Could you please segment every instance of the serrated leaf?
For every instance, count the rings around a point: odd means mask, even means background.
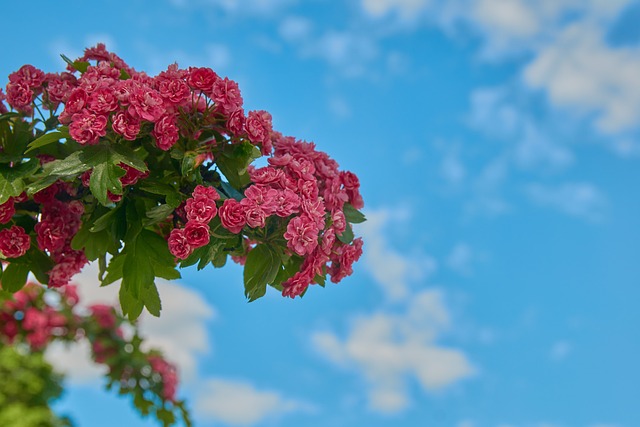
[[[103,205],[109,205],[111,202],[108,197],[108,192],[118,195],[122,194],[122,184],[119,179],[126,174],[125,170],[111,163],[101,163],[93,167],[93,170],[90,180],[90,189],[95,198]]]
[[[349,203],[345,203],[343,207],[343,212],[347,221],[351,223],[361,223],[367,220],[364,214],[357,210]]]
[[[155,284],[151,284],[151,285],[144,289],[142,295],[142,299],[144,306],[148,309],[149,313],[156,317],[160,317],[160,312],[162,307],[160,297],[157,288]]]
[[[10,263],[5,269],[2,275],[2,289],[5,291],[14,293],[20,290],[26,283],[29,272],[29,264],[17,263]]]
[[[259,244],[251,250],[247,256],[245,264],[244,275],[245,295],[251,302],[263,296],[266,292],[266,285],[274,280],[280,270],[281,260],[277,251],[267,244]]]
[[[146,211],[146,217],[153,221],[146,222],[148,224],[155,223],[163,220],[167,218],[171,214],[172,214],[175,208],[167,204],[161,204],[150,209]]]
[[[124,315],[127,315],[130,321],[133,322],[139,317],[144,307],[142,301],[135,297],[122,285],[119,292],[119,299],[122,311]]]
[[[125,257],[122,253],[114,257],[110,260],[106,270],[107,274],[102,281],[101,286],[106,286],[122,278],[123,274],[123,269]]]

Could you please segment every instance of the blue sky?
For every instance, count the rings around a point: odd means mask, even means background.
[[[239,82],[247,109],[266,109],[273,114],[275,129],[315,143],[360,178],[369,221],[356,229],[365,238],[365,253],[352,276],[338,285],[310,290],[303,300],[290,301],[272,292],[256,303],[244,302],[240,268],[186,270],[180,283],[160,286],[165,307],[161,319],[143,319],[142,329],[180,365],[184,378],[180,394],[188,398],[198,426],[265,426],[632,427],[640,425],[640,332],[640,262],[640,202],[637,192],[640,176],[640,2],[627,0],[354,0],[339,2],[324,0],[135,0],[101,2],[32,2],[28,20],[5,19],[0,72],[5,76],[27,62],[49,71],[63,70],[58,54],[79,55],[83,48],[101,41],[136,68],[154,74],[176,61],[182,66],[207,66]],[[57,406],[84,426],[151,426],[155,423],[139,419],[126,401],[102,392],[100,379],[83,358],[87,349],[52,349],[50,358],[59,368],[73,367],[66,396]],[[86,271],[79,277],[86,300],[112,299],[113,290],[96,291],[95,272]],[[14,2],[3,5],[3,16],[24,17],[24,7]]]

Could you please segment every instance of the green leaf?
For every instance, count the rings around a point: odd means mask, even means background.
[[[283,263],[276,277],[270,284],[280,291],[282,290],[281,283],[292,277],[295,273],[299,272],[303,261],[303,258],[297,255],[295,255],[290,257],[287,261]]]
[[[143,228],[133,240],[127,242],[124,249],[124,261],[122,267],[122,287],[126,292],[125,298],[134,299],[144,305],[150,304],[154,304],[153,295],[148,294],[148,289],[155,286],[154,280],[156,276],[167,278],[178,278],[179,274],[175,269],[174,257],[169,251],[166,241],[159,235]],[[152,305],[151,309],[155,310],[156,306]],[[131,307],[137,308],[137,304]]]
[[[366,217],[361,212],[357,210],[349,203],[345,203],[343,209],[344,214],[347,221],[351,223],[361,223],[366,221]]]
[[[106,270],[107,274],[102,281],[101,286],[106,286],[122,278],[123,274],[123,269],[125,257],[122,253],[112,258],[109,263]]]
[[[122,207],[122,203],[113,208],[109,209],[105,214],[101,216],[97,219],[95,221],[90,229],[91,232],[97,232],[109,228],[113,223],[116,219],[118,211]]]
[[[242,144],[233,144],[225,146],[224,151],[217,157],[215,161],[221,171],[227,179],[230,184],[237,189],[241,189],[250,183],[250,178],[247,172],[248,165],[256,158],[260,157],[260,153],[249,141]]]
[[[185,153],[185,155],[182,160],[181,167],[181,172],[182,176],[187,176],[195,169],[196,165],[196,154],[192,152],[187,152],[189,153]]]
[[[251,250],[247,256],[244,272],[244,277],[245,295],[251,302],[263,296],[266,292],[266,285],[275,279],[281,266],[281,258],[274,248],[266,244],[259,244]]]
[[[223,193],[229,198],[233,198],[237,200],[237,201],[241,201],[244,197],[244,195],[238,191],[228,183],[224,181],[221,181],[221,188]]]
[[[64,176],[75,175],[91,169],[91,166],[84,162],[82,156],[82,151],[77,151],[63,159],[55,160],[44,165],[42,174],[46,177],[51,175],[60,176]]]
[[[30,143],[29,142],[28,148],[25,152],[25,154],[31,151],[36,149],[58,141],[61,139],[69,137],[68,132],[55,131],[53,132],[47,133],[41,136]]]
[[[142,300],[149,313],[156,317],[160,317],[161,306],[161,302],[159,294],[156,285],[152,284],[143,290],[142,296]]]
[[[53,268],[54,264],[51,258],[43,252],[35,247],[32,246],[30,250],[26,254],[29,261],[29,267],[31,271],[38,281],[42,283],[47,283],[49,279],[48,272]]]
[[[26,283],[29,271],[29,264],[17,263],[10,263],[5,269],[2,275],[2,281],[1,285],[3,290],[14,293],[20,290]]]
[[[128,316],[129,320],[133,322],[139,317],[144,307],[144,305],[142,301],[135,297],[122,285],[119,292],[119,299],[123,314]]]
[[[21,179],[13,180],[8,180],[0,170],[0,204],[4,203],[11,197],[15,197],[19,196],[22,192],[24,188],[24,184]]]
[[[24,189],[24,178],[29,177],[39,168],[39,163],[37,159],[32,159],[26,162],[17,164],[11,167],[8,165],[0,165],[0,204],[4,203],[11,197],[16,197],[20,195]]]
[[[340,235],[337,236],[338,240],[342,242],[342,243],[349,244],[353,241],[354,237],[355,237],[351,226],[349,223],[347,223],[345,231]]]
[[[122,184],[119,179],[126,174],[125,170],[111,163],[100,163],[93,168],[90,180],[90,189],[92,193],[101,204],[105,206],[111,204],[111,202],[108,197],[108,192],[118,195],[122,194]]]
[[[173,206],[166,204],[161,204],[150,209],[146,211],[146,215],[151,221],[144,223],[147,225],[159,222],[167,218],[175,209]]]

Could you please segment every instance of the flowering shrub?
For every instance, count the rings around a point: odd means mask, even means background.
[[[0,304],[0,348],[7,346],[25,346],[30,353],[41,354],[53,341],[72,342],[87,340],[91,346],[93,361],[107,366],[107,389],[116,388],[120,394],[132,395],[134,404],[143,415],[153,414],[164,426],[172,425],[180,419],[190,426],[189,416],[183,401],[175,399],[178,379],[175,367],[164,359],[160,353],[154,350],[149,352],[141,350],[142,339],[138,335],[135,327],[117,313],[114,307],[106,305],[93,305],[83,312],[76,307],[79,300],[75,287],[68,285],[58,290],[51,289],[46,291],[41,285],[31,283]]]
[[[362,240],[354,236],[351,224],[364,221],[358,178],[352,172],[340,171],[336,162],[309,143],[273,131],[271,115],[265,111],[245,111],[238,84],[208,68],[179,69],[175,63],[155,77],[136,71],[100,43],[74,62],[67,59],[69,71],[53,74],[26,65],[10,75],[5,94],[0,90],[0,258],[9,263],[1,277],[3,289],[14,292],[23,286],[30,271],[50,288],[65,285],[89,260],[98,260],[103,286],[121,279],[120,301],[123,312],[134,320],[144,308],[158,316],[161,306],[154,278],[179,279],[178,267],[224,267],[228,257],[244,266],[244,291],[250,302],[264,295],[268,284],[289,297],[303,296],[310,284],[324,285],[328,275],[334,283],[351,274],[353,264],[362,254]],[[266,156],[261,167],[253,165],[254,160]]]

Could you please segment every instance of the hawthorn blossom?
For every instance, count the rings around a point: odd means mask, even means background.
[[[31,241],[29,235],[27,235],[22,227],[15,225],[9,228],[0,230],[0,253],[7,258],[17,258],[25,254],[30,247]]]

